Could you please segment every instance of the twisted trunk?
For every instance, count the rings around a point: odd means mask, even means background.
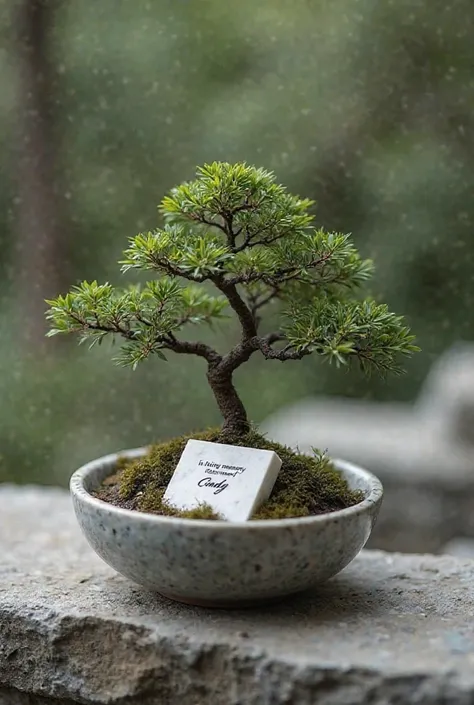
[[[209,369],[207,377],[220,411],[224,420],[223,426],[222,430],[224,434],[231,436],[241,436],[246,434],[250,429],[250,425],[245,408],[232,382],[232,374],[225,372]]]

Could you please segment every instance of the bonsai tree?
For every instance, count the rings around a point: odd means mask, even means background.
[[[292,195],[275,182],[273,173],[245,164],[214,163],[198,168],[196,180],[175,187],[161,202],[162,226],[131,238],[121,263],[122,273],[132,269],[153,274],[149,282],[120,289],[108,284],[84,281],[67,293],[49,302],[50,336],[75,332],[92,346],[110,336],[123,338],[117,362],[134,367],[151,355],[164,360],[168,354],[201,356],[207,365],[207,378],[223,418],[222,434],[238,438],[250,431],[249,417],[233,383],[233,373],[256,353],[280,362],[294,361],[312,353],[341,366],[356,361],[365,372],[400,372],[399,358],[417,351],[413,337],[401,318],[388,310],[387,306],[361,297],[360,289],[373,273],[372,261],[360,258],[348,235],[330,232],[313,226],[309,210],[314,202]],[[211,324],[233,315],[241,328],[238,342],[223,353],[204,342],[187,339],[184,332],[191,326]],[[272,306],[278,301],[277,316],[269,316]]]

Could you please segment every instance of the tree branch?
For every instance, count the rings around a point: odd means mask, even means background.
[[[211,220],[200,214],[195,214],[191,215],[192,219],[200,223],[217,228],[226,235],[228,246],[235,254],[244,249],[248,244],[247,239],[244,245],[236,246],[236,238],[244,231],[242,226],[236,231],[233,230],[233,220],[235,215],[241,212],[257,209],[262,203],[249,203],[249,196],[247,196],[244,203],[227,212],[221,211],[220,215],[224,221],[224,224]],[[250,239],[265,231],[271,224],[250,236]]]
[[[238,344],[223,357],[219,366],[219,371],[225,374],[231,374],[239,367],[250,359],[251,355],[259,349],[257,342],[258,338],[254,336],[254,338]]]
[[[83,319],[79,316],[69,311],[68,314],[71,318],[82,326],[86,330],[98,330],[106,333],[119,334],[130,340],[134,340],[134,331],[122,327],[117,324],[114,326],[106,326],[100,323],[98,318],[96,318],[96,323],[91,323]]]
[[[267,344],[271,345],[275,343],[275,342],[279,342],[286,341],[287,339],[286,335],[279,331],[278,332],[274,332],[270,333],[263,337],[264,343]]]
[[[283,237],[285,233],[280,233],[271,238],[264,240],[252,241],[254,237],[262,234],[267,228],[264,228],[252,234],[247,234],[242,244],[235,248],[235,253],[239,253],[245,249],[249,249],[256,246],[261,245],[269,245],[275,242]],[[239,234],[243,231],[241,228]]]
[[[199,223],[205,224],[211,227],[215,227],[225,234],[229,248],[235,251],[235,239],[238,233],[233,233],[233,212],[231,213],[222,213],[220,214],[224,221],[224,224],[214,221],[208,219],[203,216],[197,214],[191,217]]]
[[[158,271],[163,271],[171,276],[180,277],[194,282],[201,283],[212,278],[202,275],[196,276],[189,272],[185,272],[178,268],[173,266],[168,260],[153,257],[152,260],[155,267]]]
[[[275,359],[280,361],[297,360],[301,359],[305,356],[309,355],[312,351],[308,349],[295,350],[289,345],[280,350],[276,350],[271,346],[276,342],[285,341],[286,337],[283,333],[276,332],[267,335],[267,336],[258,338],[258,346],[265,359]]]
[[[212,348],[204,343],[181,341],[176,338],[173,333],[157,336],[155,342],[163,345],[163,348],[170,350],[179,354],[192,354],[206,359],[210,364],[215,365],[219,364],[222,360],[222,356]],[[118,334],[129,340],[136,340],[134,331],[123,327],[117,323],[114,325],[104,325],[99,322],[91,323],[86,321],[70,311],[69,315],[86,330],[96,330],[112,334]],[[143,319],[140,320],[149,327],[151,324]]]
[[[311,350],[294,351],[289,344],[281,350],[276,350],[271,346],[277,342],[287,341],[286,336],[281,332],[273,332],[263,336],[255,336],[247,341],[243,341],[237,345],[226,355],[222,358],[217,370],[225,374],[232,373],[239,367],[250,359],[253,353],[260,350],[266,359],[275,359],[281,361],[298,360],[307,355],[311,354]]]
[[[225,234],[227,235],[227,232],[225,226],[220,223],[210,220],[209,220],[203,216],[197,215],[191,215],[192,219],[203,224],[205,224],[209,226],[218,228],[220,230]]]
[[[221,276],[212,279],[215,285],[224,295],[228,299],[229,304],[236,314],[242,327],[243,341],[251,339],[257,335],[257,328],[255,319],[251,311],[240,295],[234,283],[227,281]]]
[[[233,230],[233,212],[223,213],[221,214],[224,220],[225,224],[224,232],[226,233],[227,243],[230,249],[234,252],[235,250],[235,245],[236,235]]]
[[[171,332],[167,337],[164,347],[178,354],[192,354],[206,359],[210,365],[217,366],[222,360],[222,356],[212,348],[206,344],[199,342],[180,341]]]
[[[233,213],[234,215],[239,212],[251,210],[256,210],[260,206],[263,201],[263,199],[257,203],[250,203],[248,199],[249,199],[249,196],[247,196],[244,203],[241,205],[233,209]]]
[[[279,287],[275,284],[267,295],[263,296],[259,299],[258,296],[253,297],[249,297],[249,309],[257,322],[257,311],[275,298],[277,298],[280,291]]]
[[[279,218],[276,219],[252,233],[246,232],[245,239],[234,251],[237,253],[247,248],[251,248],[261,244],[271,244],[286,235],[286,232],[281,232],[268,239],[262,239],[254,242],[254,239],[279,224]]]
[[[249,274],[238,274],[233,276],[226,280],[228,284],[236,285],[241,284],[246,284],[258,281],[262,281],[270,286],[275,286],[274,279],[280,285],[288,281],[299,281],[308,282],[308,279],[300,279],[299,272],[300,266],[295,265],[283,268],[269,274],[262,272],[253,272]],[[304,269],[314,269],[320,265],[324,266],[334,253],[329,252],[304,265]],[[313,280],[310,283],[318,284],[317,280]],[[326,284],[331,282],[325,281]]]

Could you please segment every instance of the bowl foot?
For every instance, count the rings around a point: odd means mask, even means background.
[[[159,593],[165,598],[175,602],[204,608],[213,609],[233,610],[248,609],[273,605],[287,599],[291,595],[285,595],[273,597],[267,597],[254,599],[232,600],[208,600],[165,593]]]

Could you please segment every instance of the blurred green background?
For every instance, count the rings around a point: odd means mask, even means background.
[[[271,0],[227,2],[220,0],[103,0],[99,3],[43,0],[0,0],[0,481],[64,483],[78,464],[103,454],[201,427],[219,421],[200,360],[149,361],[134,373],[113,367],[107,347],[89,353],[71,341],[44,340],[44,300],[86,277],[116,282],[120,277],[116,263],[128,237],[157,224],[156,204],[176,182],[193,177],[195,165],[212,160],[244,160],[273,170],[292,191],[317,200],[317,224],[352,233],[358,247],[378,264],[372,290],[408,319],[424,351],[408,364],[407,375],[385,383],[331,370],[313,358],[285,366],[254,360],[237,373],[237,383],[254,422],[290,401],[319,392],[397,400],[413,400],[434,358],[453,342],[474,337],[473,219],[474,215],[474,7],[470,0],[447,3],[436,0]],[[228,342],[229,329],[217,334]]]

